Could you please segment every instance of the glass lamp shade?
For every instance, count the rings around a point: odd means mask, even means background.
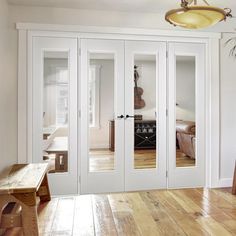
[[[168,22],[176,26],[178,26],[190,29],[196,29],[205,28],[214,25],[219,22],[226,19],[226,13],[223,9],[215,7],[209,6],[189,6],[186,8],[181,8],[172,10],[167,12],[165,18]]]

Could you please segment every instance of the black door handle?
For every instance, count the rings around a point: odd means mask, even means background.
[[[121,115],[119,116],[116,117],[120,119],[124,118],[124,115]]]
[[[134,116],[126,115],[126,119],[129,118],[134,118]]]

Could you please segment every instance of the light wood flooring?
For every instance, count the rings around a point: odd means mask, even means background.
[[[168,190],[125,193],[98,195],[73,196],[54,198],[49,203],[40,205],[38,209],[39,215],[40,236],[57,236],[61,235],[68,236],[135,236],[169,236],[180,235],[199,236],[203,235],[216,236],[221,236],[236,235],[236,196],[231,195],[230,189],[209,190],[207,189],[185,189],[181,190]],[[18,230],[15,234],[11,233],[6,235],[21,235]]]
[[[89,156],[90,160],[90,171],[100,171],[113,170],[114,168],[114,155],[116,154],[108,149],[92,149],[94,150],[90,150]],[[149,149],[145,150],[135,150],[134,155],[134,161],[135,169],[144,169],[148,168],[148,169],[157,167],[156,166],[156,156],[159,157],[156,154],[156,150]],[[179,150],[176,150],[176,163],[177,167],[181,167],[194,166],[195,164],[195,160],[188,157],[183,153]]]

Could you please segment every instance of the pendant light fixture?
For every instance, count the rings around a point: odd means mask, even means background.
[[[189,29],[197,29],[204,28],[215,25],[216,24],[221,21],[226,20],[227,17],[232,17],[231,13],[231,9],[227,8],[222,9],[217,7],[211,6],[209,4],[206,0],[202,0],[204,3],[204,5],[198,5],[198,4],[197,0],[181,0],[181,8],[171,10],[166,13],[165,19],[171,24],[175,26],[178,26]]]

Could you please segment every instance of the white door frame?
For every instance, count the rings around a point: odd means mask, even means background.
[[[32,93],[31,89],[32,69],[30,62],[32,58],[32,36],[39,36],[67,37],[88,38],[114,39],[133,40],[161,41],[172,42],[187,42],[204,43],[206,46],[206,105],[206,158],[206,187],[216,187],[229,186],[230,181],[224,182],[220,177],[220,141],[219,137],[220,133],[220,79],[219,40],[222,34],[216,33],[186,31],[164,30],[135,29],[129,28],[96,27],[69,25],[54,25],[27,23],[17,23],[18,36],[18,163],[28,163],[32,162],[31,153],[32,142],[29,138],[32,132],[31,101]],[[80,158],[78,163],[80,166]],[[78,60],[78,66],[80,65]]]

